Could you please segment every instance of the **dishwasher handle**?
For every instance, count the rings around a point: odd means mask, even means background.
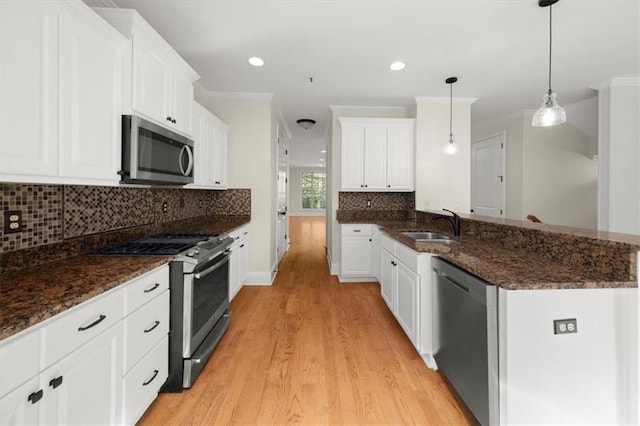
[[[436,268],[434,268],[436,267],[432,268],[435,273],[447,281],[460,289],[468,294],[471,290],[466,286],[456,281],[450,277],[445,273],[440,271]]]

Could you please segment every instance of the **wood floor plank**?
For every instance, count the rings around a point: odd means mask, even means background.
[[[173,424],[190,425],[396,425],[405,424],[428,425],[465,425],[475,423],[466,409],[460,405],[440,374],[427,368],[382,300],[378,283],[340,283],[329,273],[326,256],[324,218],[290,217],[291,248],[285,254],[272,287],[245,286],[231,302],[232,318],[230,327],[192,388],[178,394],[161,394],[140,421],[140,425]]]

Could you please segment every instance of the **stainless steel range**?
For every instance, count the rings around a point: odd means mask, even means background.
[[[167,381],[161,390],[165,392],[179,392],[191,386],[209,358],[228,327],[231,316],[229,309],[229,262],[230,252],[228,248],[234,241],[226,235],[159,234],[153,236],[94,251],[98,254],[139,255],[168,254],[176,256],[170,264],[170,321],[169,344],[169,375]]]

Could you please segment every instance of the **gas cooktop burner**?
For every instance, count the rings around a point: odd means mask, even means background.
[[[124,243],[91,251],[92,254],[112,254],[135,255],[176,255],[194,246],[200,242],[211,239],[216,236],[201,234],[171,234],[166,233],[154,235],[137,240]]]

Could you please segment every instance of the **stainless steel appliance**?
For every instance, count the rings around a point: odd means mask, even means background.
[[[182,185],[194,182],[194,144],[192,140],[140,117],[132,115],[123,115],[122,122],[122,169],[120,173],[122,183],[160,184],[173,185]]]
[[[437,365],[480,423],[484,425],[499,424],[499,386],[498,353],[497,292],[496,287],[440,258],[433,258],[432,263],[435,286],[435,311],[436,325],[434,329],[435,357]]]
[[[230,253],[228,249],[234,240],[226,235],[211,236],[205,235],[192,235],[161,234],[94,251],[97,254],[142,255],[159,254],[176,254],[175,259],[170,264],[170,320],[169,343],[169,373],[168,378],[161,391],[168,392],[178,392],[185,388],[191,387],[228,327],[231,316],[229,309],[229,263]]]

